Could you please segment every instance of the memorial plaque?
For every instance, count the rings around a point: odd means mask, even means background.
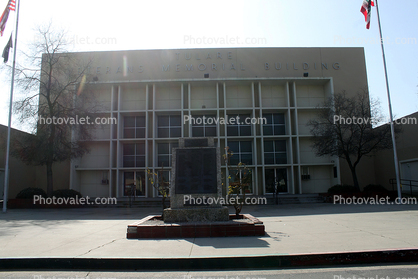
[[[203,148],[201,149],[177,149],[175,184],[175,190],[176,194],[217,194],[217,175],[216,152],[216,148]]]
[[[208,139],[206,138],[200,138],[196,139],[190,138],[192,139],[185,139],[184,142],[184,147],[208,147]]]

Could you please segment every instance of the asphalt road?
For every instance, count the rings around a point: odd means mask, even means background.
[[[228,271],[174,272],[144,272],[140,271],[134,272],[130,271],[122,272],[99,272],[77,271],[17,271],[10,272],[4,271],[0,272],[0,278],[57,279],[82,279],[141,278],[188,279],[275,279],[279,278],[294,279],[303,279],[307,278],[312,279],[414,279],[418,278],[418,263],[411,265],[365,266],[323,267],[319,268],[299,269],[265,270],[243,271]]]

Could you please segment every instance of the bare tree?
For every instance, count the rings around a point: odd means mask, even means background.
[[[328,99],[318,110],[317,118],[309,121],[308,126],[310,126],[313,137],[313,147],[318,156],[338,156],[346,161],[350,169],[354,185],[358,189],[360,189],[356,172],[356,168],[363,157],[368,156],[373,156],[376,151],[392,148],[391,134],[390,125],[385,125],[375,128],[372,126],[382,123],[383,115],[380,108],[379,101],[375,99],[369,100],[368,91],[364,90],[358,93],[353,97],[348,97],[346,92],[339,93]],[[396,134],[401,131],[400,126],[395,126]]]
[[[226,153],[223,156],[229,175],[227,180],[229,180],[228,193],[229,196],[235,196],[237,202],[233,204],[235,210],[235,214],[237,218],[238,218],[242,209],[245,200],[245,196],[252,179],[252,174],[251,170],[247,167],[245,163],[240,162],[235,166],[231,165],[230,160],[233,155],[233,151],[227,146],[225,149]],[[242,197],[241,202],[238,202],[240,194]]]
[[[31,123],[34,133],[37,137],[30,136],[20,139],[15,139],[12,154],[29,164],[40,165],[45,165],[47,174],[47,192],[50,196],[53,191],[53,174],[52,167],[55,162],[60,162],[81,156],[88,151],[85,141],[91,138],[92,125],[77,125],[77,119],[93,119],[94,113],[99,107],[87,107],[87,104],[94,104],[92,92],[81,92],[83,84],[88,82],[89,78],[86,74],[90,62],[78,61],[66,52],[68,45],[65,37],[66,33],[62,31],[55,31],[50,24],[45,27],[39,27],[37,40],[30,44],[29,53],[25,54],[26,59],[16,67],[17,74],[16,83],[19,90],[23,92],[22,96],[14,105],[14,111],[18,116],[20,121],[24,123]],[[72,132],[76,135],[72,139]]]

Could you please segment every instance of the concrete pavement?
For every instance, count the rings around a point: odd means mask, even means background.
[[[89,208],[67,209],[16,209],[0,214],[0,259],[21,258],[49,258],[112,259],[116,258],[131,259],[192,259],[197,258],[277,256],[309,254],[317,255],[340,252],[377,251],[407,249],[418,249],[418,205],[345,205],[323,204],[294,204],[290,205],[281,205],[252,207],[248,206],[243,208],[243,213],[249,213],[264,222],[266,233],[265,237],[242,237],[147,240],[126,240],[127,225],[146,216],[160,213],[160,208]]]

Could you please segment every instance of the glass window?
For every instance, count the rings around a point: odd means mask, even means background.
[[[265,140],[264,143],[264,164],[287,164],[287,153],[286,140]]]
[[[125,116],[124,119],[124,138],[145,138],[145,116]]]
[[[179,115],[162,115],[158,116],[158,137],[161,138],[168,138],[172,137],[176,138],[181,137],[181,116]]]
[[[123,147],[123,167],[145,167],[145,143],[139,143],[135,144],[124,144]]]
[[[130,117],[126,116],[128,117],[124,117],[124,127],[135,127],[135,117]]]
[[[230,136],[251,136],[252,132],[251,131],[251,124],[246,123],[250,117],[250,114],[231,114],[233,115],[228,115],[228,123],[231,123],[227,125],[227,135]]]
[[[192,136],[195,137],[217,137],[215,119],[216,119],[216,115],[200,115],[198,116],[194,116],[194,122],[192,122]]]
[[[232,165],[236,165],[240,162],[244,163],[247,165],[252,165],[252,141],[228,141],[229,150],[232,151],[233,154],[230,159],[230,164]]]
[[[160,167],[164,166],[165,167],[171,167],[172,151],[172,149],[178,147],[178,143],[177,142],[173,142],[171,143],[158,143],[157,148],[158,166]]]
[[[263,125],[263,134],[268,136],[269,135],[285,135],[285,118],[283,113],[265,113],[267,114],[263,114],[263,118],[265,118],[267,123]]]

